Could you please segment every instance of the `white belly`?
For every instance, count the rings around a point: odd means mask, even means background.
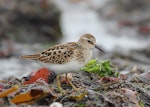
[[[45,66],[57,74],[67,73],[71,72],[75,72],[80,71],[80,69],[86,64],[80,64],[77,62],[69,62],[69,63],[58,65],[60,64],[50,64]]]

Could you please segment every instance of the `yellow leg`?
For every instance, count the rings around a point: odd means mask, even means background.
[[[60,81],[60,75],[58,74],[56,78],[57,82],[57,84],[58,90],[62,93],[60,94],[65,94],[65,91],[62,89]]]
[[[75,91],[79,90],[79,88],[75,87],[71,81],[70,82],[70,78],[69,80],[66,73],[66,77],[69,83]]]

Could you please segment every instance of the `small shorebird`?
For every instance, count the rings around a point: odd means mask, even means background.
[[[81,36],[77,42],[70,42],[57,45],[54,46],[49,48],[50,49],[45,50],[42,52],[36,54],[30,55],[25,55],[20,57],[22,58],[29,59],[39,61],[44,63],[44,65],[48,66],[49,69],[53,71],[57,74],[57,85],[60,92],[64,92],[63,91],[60,84],[60,74],[65,73],[71,72],[78,71],[92,58],[93,53],[93,49],[96,48],[103,52],[104,54],[104,51],[96,46],[96,41],[95,37],[90,34],[85,34]],[[74,85],[69,80],[70,85],[75,89],[76,89]]]

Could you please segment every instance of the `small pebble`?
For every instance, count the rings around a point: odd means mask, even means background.
[[[63,105],[61,103],[57,102],[53,102],[52,105],[51,103],[49,107],[63,107]]]

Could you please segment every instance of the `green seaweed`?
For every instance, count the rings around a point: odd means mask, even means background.
[[[144,107],[144,105],[142,101],[139,102],[140,107]]]
[[[111,76],[118,77],[119,75],[119,73],[116,68],[112,66],[112,64],[109,60],[99,61],[97,59],[93,59],[91,60],[82,68],[81,69],[81,70],[91,73],[95,73],[99,75],[100,77],[107,76]]]

